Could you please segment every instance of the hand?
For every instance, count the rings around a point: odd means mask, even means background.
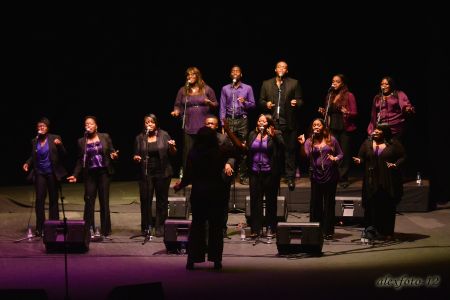
[[[234,171],[230,164],[228,163],[226,164],[225,165],[224,171],[227,176],[232,176]]]
[[[229,131],[229,124],[227,119],[225,117],[223,120],[222,118],[222,122],[223,124],[222,128],[225,132]]]
[[[386,164],[389,170],[390,169],[396,169],[397,167],[398,166],[394,163],[392,163],[386,162]]]
[[[115,151],[110,153],[111,160],[112,158],[113,160],[117,158],[118,158],[118,156],[119,150],[117,150]]]
[[[276,104],[274,104],[270,101],[267,102],[267,107],[269,110],[273,108],[275,105]]]
[[[340,109],[343,114],[348,114],[349,111],[348,111],[346,107],[342,106],[341,109]]]
[[[334,156],[330,154],[328,154],[327,156],[327,160],[328,159],[332,161],[338,161],[339,160],[337,156]]]
[[[412,106],[406,106],[404,109],[405,113],[410,114],[416,113],[415,112],[415,108]]]
[[[298,142],[302,145],[305,143],[305,136],[306,135],[302,134],[301,135],[297,137]]]
[[[297,105],[297,100],[296,99],[292,99],[290,102],[290,104],[293,108],[294,107]]]
[[[359,165],[361,163],[361,159],[357,157],[352,157],[352,158],[354,162],[354,163]]]
[[[59,145],[62,144],[61,140],[57,139],[55,139],[54,142],[55,145]]]
[[[272,138],[275,134],[275,130],[273,126],[269,126],[267,129],[268,136],[269,134]]]
[[[169,140],[168,143],[169,147],[175,147],[176,145],[176,144],[175,140]]]
[[[171,115],[174,117],[178,117],[180,115],[180,111],[176,110],[175,110],[171,112]]]
[[[241,96],[236,99],[241,102],[242,103],[243,103],[247,100],[243,97]]]
[[[181,181],[179,181],[175,183],[173,187],[174,191],[177,192],[180,190],[181,190]]]
[[[140,161],[141,163],[142,157],[138,155],[134,155],[133,158],[133,160],[139,163]]]
[[[326,113],[325,108],[321,107],[319,107],[318,110],[318,112],[322,114],[323,115],[325,115],[325,111]]]
[[[68,182],[72,183],[76,183],[77,182],[77,178],[74,176],[69,176],[71,177],[67,177]]]
[[[29,169],[29,165],[26,163],[25,163],[22,168],[24,168],[22,169],[26,172],[28,172]]]

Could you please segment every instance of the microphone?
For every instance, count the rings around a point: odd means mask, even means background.
[[[186,81],[185,88],[188,89],[189,89],[190,85],[189,81]]]
[[[236,84],[237,80],[238,79],[234,78],[232,80],[232,86],[234,86]]]
[[[329,92],[333,90],[334,88],[332,84],[328,90]]]
[[[151,127],[147,126],[145,132],[147,136],[150,131],[150,128]]]
[[[259,129],[259,130],[262,135],[265,129],[265,127],[264,126],[260,126]]]

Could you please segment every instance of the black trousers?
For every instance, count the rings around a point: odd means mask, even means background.
[[[396,205],[399,201],[399,199],[392,198],[388,193],[380,189],[371,197],[367,199],[365,206],[365,227],[374,226],[378,233],[384,236],[391,235],[394,233],[396,214]]]
[[[45,175],[35,172],[35,182],[36,202],[35,206],[36,220],[36,230],[42,233],[43,226],[45,219],[45,202],[48,191],[49,199],[49,220],[59,220],[58,195],[59,197],[58,188],[58,182],[54,174],[45,174]]]
[[[235,119],[229,118],[227,116],[226,120],[227,119],[230,129],[238,138],[238,139],[242,142],[246,141],[248,133],[248,119],[246,118]],[[248,169],[247,165],[246,156],[244,153],[238,160],[239,164],[239,171],[234,173],[239,173],[239,177],[248,177]]]
[[[335,198],[336,194],[337,182],[335,181],[324,183],[318,183],[311,180],[311,189],[310,212],[310,222],[320,222],[322,231],[324,235],[329,235],[334,234],[335,214]]]
[[[270,172],[256,173],[252,171],[249,176],[250,190],[251,229],[252,234],[259,234],[262,229],[264,221],[263,208],[263,204],[265,201],[266,222],[266,225],[271,227],[272,230],[275,230],[277,225],[277,195],[278,193],[280,180],[279,176],[274,175]],[[266,197],[264,202],[264,195]]]
[[[141,230],[144,231],[149,228],[149,225],[155,227],[157,231],[162,232],[164,227],[164,223],[168,215],[168,197],[171,179],[170,177],[165,177],[145,176],[139,183],[141,218]],[[156,204],[155,221],[153,224],[152,213],[152,203],[154,193],[156,197]]]
[[[296,153],[300,153],[297,149],[297,131],[289,129],[284,125],[277,125],[275,129],[281,130],[285,146],[284,157],[285,163],[284,174],[287,179],[295,179],[296,169]]]
[[[95,227],[95,202],[97,194],[98,193],[100,208],[101,235],[107,236],[111,234],[111,225],[109,201],[110,181],[110,176],[106,168],[97,168],[99,169],[88,170],[85,174],[84,183],[85,187],[84,202],[85,200],[84,215],[84,219],[88,227]]]
[[[343,159],[340,161],[338,166],[340,178],[341,181],[348,181],[348,174],[352,163],[351,158],[353,154],[352,143],[353,138],[354,134],[353,132],[348,132],[344,130],[331,130],[333,135],[338,141],[341,148],[343,152]]]
[[[208,254],[208,260],[216,262],[222,261],[223,245],[223,212],[224,204],[223,198],[218,195],[210,195],[210,197],[219,197],[215,199],[191,199],[192,222],[189,235],[188,252],[188,261],[194,262],[201,262],[205,261],[205,255]],[[206,238],[206,234],[208,234],[207,240]]]

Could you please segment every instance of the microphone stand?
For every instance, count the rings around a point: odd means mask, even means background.
[[[331,93],[332,87],[330,87],[328,93],[327,102],[324,118],[324,122],[327,129],[329,126],[329,122],[327,120],[330,106],[331,98]]]
[[[148,158],[149,160],[148,151],[148,130],[146,130],[146,133],[144,139],[143,138],[145,145],[145,154],[144,165],[145,163],[144,170],[145,182],[147,186],[146,189],[146,193],[148,197]],[[130,239],[132,239],[138,237],[144,237],[144,242],[143,240],[142,245],[151,240],[152,240],[151,230],[151,226],[147,226],[147,227],[143,233],[136,235],[131,236]],[[150,213],[150,215],[150,220],[152,217]],[[150,211],[151,209],[151,203],[150,205]]]

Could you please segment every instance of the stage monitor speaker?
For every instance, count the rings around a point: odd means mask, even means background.
[[[276,242],[278,251],[280,255],[300,253],[322,254],[323,238],[322,231],[320,227],[320,223],[316,222],[293,223],[279,222],[277,228],[277,235]]]
[[[67,220],[67,232],[66,239],[67,251],[70,252],[82,253],[89,250],[90,236],[89,230],[86,225],[84,220]],[[44,224],[43,241],[45,245],[47,252],[64,252],[64,221],[56,220],[46,220]]]
[[[47,300],[48,298],[46,291],[43,289],[0,289],[0,299],[5,300],[27,299],[40,300]]]
[[[187,251],[188,239],[191,222],[190,220],[166,219],[165,223],[164,232],[164,241],[166,248],[167,252],[178,252],[183,251]]]
[[[161,282],[155,282],[153,283],[149,283],[132,285],[118,286],[113,289],[109,294],[107,299],[110,300],[136,299],[144,299],[161,300],[165,299],[163,289]],[[144,296],[147,295],[147,297]]]
[[[362,206],[362,202],[361,197],[343,196],[335,196],[335,215],[337,220],[347,219],[354,220],[361,220],[364,216],[364,209]]]
[[[186,197],[174,197],[170,196],[172,197],[168,197],[168,218],[175,219],[189,219],[189,201],[186,200]],[[156,218],[156,198],[153,198],[152,205],[152,218]]]
[[[288,213],[288,207],[286,201],[286,197],[284,196],[277,196],[277,221],[280,222],[286,222]],[[247,222],[247,224],[250,224],[251,213],[250,202],[250,196],[246,196],[246,204],[245,215]],[[265,197],[264,195],[263,202],[263,212],[264,218],[266,215],[266,208]],[[266,222],[265,217],[263,223],[266,224]]]

